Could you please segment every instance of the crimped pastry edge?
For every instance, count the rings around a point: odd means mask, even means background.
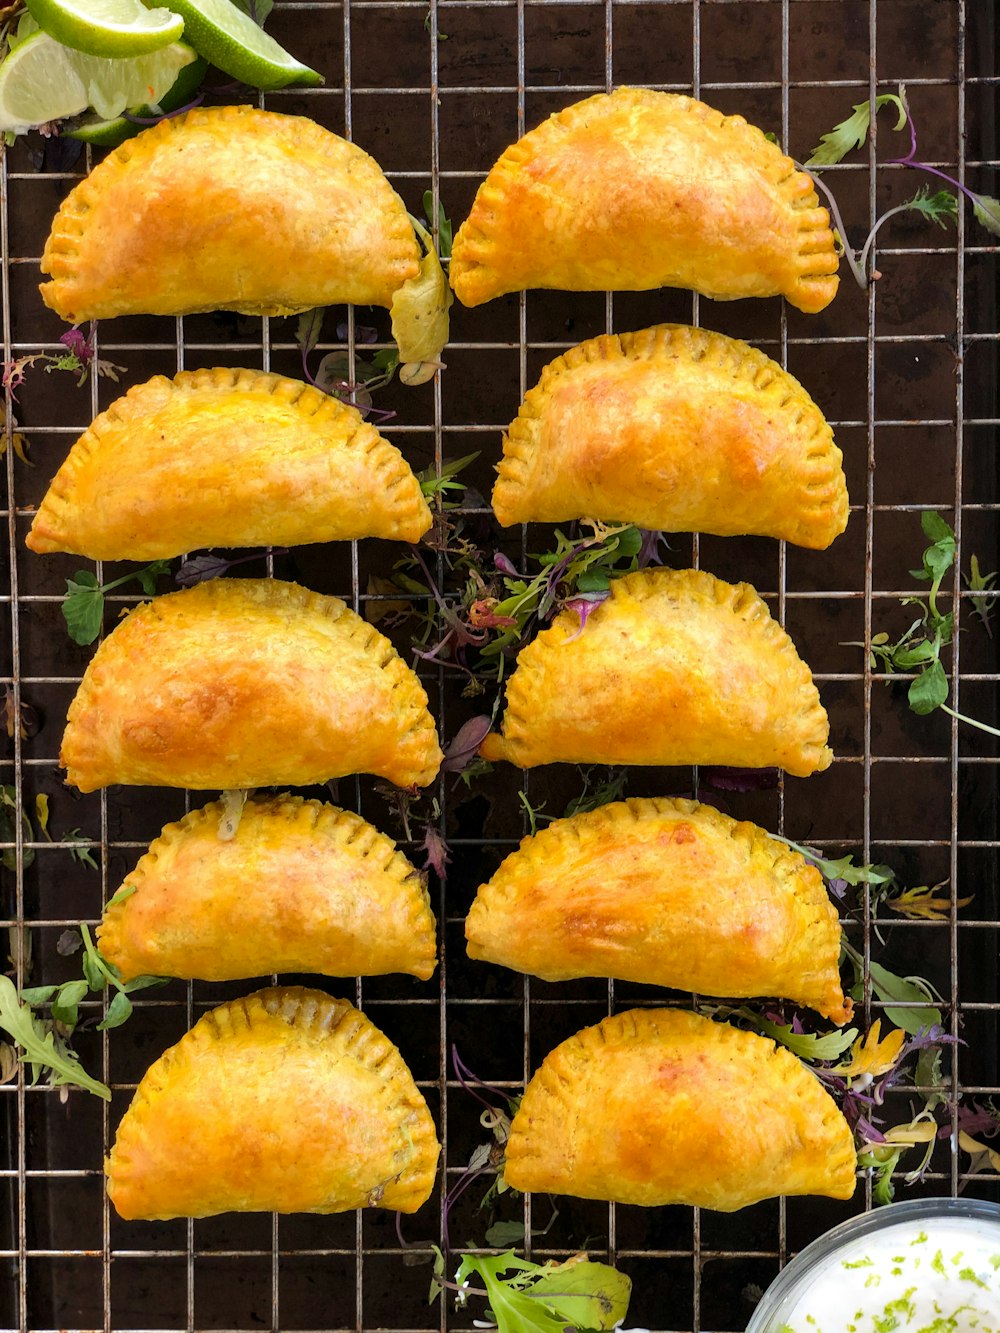
[[[399,1112],[399,1130],[406,1129],[412,1151],[410,1165],[384,1183],[368,1204],[413,1213],[427,1200],[433,1188],[440,1149],[431,1113],[397,1047],[360,1011],[347,1001],[334,998],[321,991],[303,987],[270,987],[227,1002],[204,1014],[195,1025],[148,1069],[118,1127],[114,1143],[104,1165],[109,1195],[118,1210],[117,1192],[128,1189],[131,1177],[128,1139],[133,1136],[142,1137],[172,1067],[183,1048],[183,1057],[194,1045],[212,1045],[224,1040],[228,1032],[240,1027],[250,1029],[265,1016],[276,1017],[314,1036],[318,1042],[335,1041],[341,1052],[378,1075],[387,1089],[396,1093],[383,1110]]]
[[[406,972],[424,981],[432,976],[437,964],[436,923],[425,878],[398,848],[394,841],[357,814],[325,802],[290,793],[274,796],[251,797],[242,811],[240,822],[255,818],[307,828],[319,839],[327,839],[341,847],[349,847],[358,861],[370,861],[378,873],[391,877],[407,898],[409,910],[409,943],[413,952],[412,965]],[[188,835],[219,824],[226,811],[222,801],[214,801],[165,826],[115,892],[127,888],[133,891],[123,900],[115,902],[112,894],[95,935],[104,956],[121,970],[126,981],[137,974],[121,967],[122,935],[131,904],[150,882],[156,884],[158,859]],[[350,830],[345,838],[335,836],[345,830]],[[240,838],[238,826],[234,839]]]
[[[809,429],[800,465],[806,475],[801,489],[800,509],[781,533],[767,533],[812,549],[826,549],[847,527],[849,510],[842,454],[822,413],[803,386],[780,365],[749,344],[714,331],[677,324],[660,324],[634,332],[598,335],[581,343],[547,363],[536,385],[529,390],[503,438],[503,452],[491,501],[499,523],[505,527],[538,519],[531,509],[528,483],[533,464],[540,460],[542,429],[553,389],[568,382],[579,368],[598,362],[672,361],[682,355],[709,368],[727,371],[734,381],[751,385],[771,398],[793,431],[807,420]],[[576,516],[614,521],[630,521],[627,515],[604,513]]]
[[[279,374],[244,368],[219,367],[180,372],[171,379],[160,374],[131,388],[96,417],[72,447],[41,502],[25,544],[36,553],[68,552],[92,559],[173,558],[189,548],[166,542],[154,552],[135,556],[121,547],[76,540],[72,518],[74,486],[89,467],[99,466],[102,440],[137,423],[146,424],[177,394],[186,394],[196,408],[200,391],[204,391],[206,404],[216,391],[229,389],[248,396],[263,389],[300,415],[304,422],[317,422],[345,435],[332,446],[338,449],[364,448],[374,482],[385,494],[389,528],[384,532],[364,534],[414,542],[429,529],[433,520],[416,478],[402,454],[351,406],[303,382]],[[257,544],[268,544],[265,533]]]
[[[818,313],[832,301],[839,287],[838,260],[828,211],[820,205],[812,179],[741,115],[727,116],[699,100],[679,94],[622,86],[609,93],[599,93],[558,111],[505,149],[480,186],[470,213],[454,239],[450,272],[451,285],[461,303],[471,308],[506,293],[507,287],[493,275],[492,258],[499,245],[491,223],[502,211],[505,181],[533,159],[536,153],[566,133],[603,115],[610,115],[624,104],[653,106],[666,96],[698,120],[725,128],[763,158],[765,177],[776,187],[797,216],[799,249],[795,256],[796,276],[789,289],[781,292],[792,305],[806,313]]]
[[[524,839],[502,862],[489,881],[480,885],[466,921],[467,952],[472,959],[495,962],[483,941],[489,934],[491,913],[513,909],[522,890],[545,881],[551,871],[559,871],[567,845],[581,854],[596,844],[603,844],[619,830],[631,832],[644,825],[658,826],[665,820],[690,821],[744,846],[748,860],[757,854],[771,859],[768,868],[780,889],[791,894],[810,916],[802,940],[803,948],[813,960],[814,986],[804,986],[801,993],[783,997],[807,1005],[840,1025],[851,1019],[852,1005],[842,992],[839,975],[841,933],[837,912],[830,900],[818,871],[799,853],[751,822],[736,820],[709,805],[682,798],[630,797],[589,811],[555,820]]]

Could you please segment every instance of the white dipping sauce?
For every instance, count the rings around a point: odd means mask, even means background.
[[[1000,1333],[1000,1227],[957,1217],[906,1221],[847,1243],[826,1261],[788,1309],[779,1333],[917,1333]]]

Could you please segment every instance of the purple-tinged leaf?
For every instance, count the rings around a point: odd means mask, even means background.
[[[637,566],[640,570],[651,566],[658,566],[663,564],[663,554],[671,549],[663,533],[655,530],[640,529],[642,540],[637,559]]]
[[[371,344],[378,341],[378,330],[373,326],[355,325],[355,342],[362,344]],[[338,341],[346,343],[349,339],[349,325],[345,322],[341,322],[336,327],[336,337]]]
[[[223,557],[205,554],[197,556],[185,558],[174,576],[175,582],[185,588],[193,586],[201,582],[220,577],[227,571],[230,562]]]
[[[561,604],[563,608],[576,612],[580,622],[578,630],[568,639],[564,641],[564,646],[574,641],[583,634],[588,620],[593,611],[610,597],[610,589],[606,591],[582,594],[566,600]]]
[[[701,784],[715,790],[737,792],[748,792],[758,790],[768,790],[777,788],[779,773],[777,768],[741,768],[714,766],[707,766],[699,770]]]
[[[447,877],[447,872],[446,868],[451,858],[447,844],[439,829],[433,824],[427,824],[425,831],[425,835],[421,845],[426,854],[423,869],[432,869],[441,881],[445,881]]]
[[[85,336],[79,328],[75,326],[60,336],[59,340],[84,366],[88,366],[94,355],[94,342],[95,326],[92,322],[89,336]]]
[[[859,1114],[853,1126],[855,1134],[861,1136],[866,1143],[883,1143],[887,1142],[885,1135],[873,1124],[871,1120]]]
[[[1000,1113],[990,1107],[979,1102],[959,1104],[957,1114],[957,1128],[959,1132],[964,1132],[975,1138],[991,1138],[1000,1133]],[[939,1138],[949,1138],[952,1131],[950,1123],[939,1131]]]
[[[476,755],[480,745],[490,730],[491,722],[489,715],[479,715],[465,722],[447,747],[441,767],[446,772],[462,772]]]
[[[521,578],[520,574],[510,559],[504,554],[500,552],[496,552],[493,557],[494,567],[501,573],[511,577]]]

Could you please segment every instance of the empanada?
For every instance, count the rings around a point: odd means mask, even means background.
[[[501,525],[587,518],[626,522],[648,529],[707,532],[723,536],[753,534],[781,538],[815,550],[827,547],[847,526],[848,502],[841,455],[823,415],[799,383],[762,352],[720,334],[679,325],[663,325],[633,333],[601,336],[584,342],[547,365],[505,437],[492,504]]]
[[[556,982],[579,977],[606,977],[730,997],[780,996],[808,1006],[841,1024],[852,1015],[839,980],[841,927],[818,870],[801,856],[751,823],[737,822],[709,806],[682,799],[632,799],[553,822],[522,842],[478,892],[465,924],[469,956]]]
[[[160,375],[131,389],[101,414],[77,441],[53,481],[34,520],[26,545],[38,552],[66,551],[93,559],[145,561],[173,556],[203,547],[283,546],[372,536],[414,542],[431,526],[431,515],[418,482],[402,455],[350,406],[302,382],[254,370],[206,369],[178,374],[172,381]]]
[[[154,125],[109,154],[65,199],[55,219],[40,266],[53,280],[40,287],[45,304],[70,323],[136,313],[176,315],[224,308],[248,314],[284,315],[341,302],[389,307],[399,286],[418,276],[421,252],[404,207],[376,162],[363,150],[307,119],[242,106],[198,108]]]
[[[825,308],[836,294],[838,259],[826,209],[819,206],[812,180],[742,116],[726,116],[691,97],[631,87],[577,102],[552,116],[504,152],[478,191],[472,210],[454,240],[450,276],[457,297],[469,307],[526,287],[571,290],[645,290],[664,286],[690,288],[716,300],[782,294],[796,308],[812,314]]]
[[[269,988],[209,1011],[146,1072],[121,1123],[105,1168],[110,1198],[120,1216],[128,1220],[208,1216],[228,1211],[339,1212],[372,1205],[411,1214],[427,1200],[433,1187],[439,1149],[432,1118],[398,1050],[366,1017],[347,1002],[308,988]]]
[[[138,605],[99,646],[70,705],[60,758],[70,784],[85,792],[116,783],[223,789],[279,785],[307,785],[356,772],[374,773],[401,786],[430,784],[442,757],[423,686],[386,638],[336,598],[313,593],[291,582],[218,579]]]
[[[780,768],[798,777],[826,769],[832,761],[828,720],[809,670],[754,589],[747,584],[730,585],[703,571],[658,569],[631,573],[612,582],[609,599],[592,611],[582,632],[577,612],[566,609],[518,655],[516,669],[508,683],[502,737],[492,733],[481,743],[480,754],[489,761],[506,759],[524,768],[551,762],[669,765],[701,764]]]
[[[852,1133],[843,1115],[816,1078],[788,1051],[766,1038],[677,1009],[648,1009],[619,1013],[571,1037],[549,1054],[531,1080],[514,1120],[506,1151],[505,1180],[514,1189],[644,1205],[686,1204],[728,1212],[779,1195],[819,1194],[846,1200],[854,1193],[856,1158]]]
[[[165,827],[105,909],[98,935],[101,951],[127,981],[144,974],[216,981],[232,980],[274,973],[314,973],[340,977],[403,972],[427,980],[436,966],[435,922],[423,878],[388,838],[356,814],[296,795],[247,800],[232,838],[220,832],[225,807],[217,801]]]

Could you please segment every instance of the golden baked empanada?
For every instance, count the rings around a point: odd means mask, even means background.
[[[70,323],[136,313],[177,315],[224,308],[249,314],[281,315],[342,302],[389,307],[399,286],[418,276],[421,252],[404,207],[376,162],[363,150],[307,119],[242,106],[198,108],[153,126],[114,150],[69,194],[56,215],[40,266],[53,279],[40,288],[45,303]]]
[[[582,634],[577,612],[567,609],[518,654],[517,667],[508,683],[502,737],[492,733],[481,743],[480,754],[489,761],[506,759],[524,768],[551,762],[668,765],[703,764],[779,768],[802,777],[830,766],[829,723],[809,670],[754,589],[747,584],[730,585],[703,571],[657,569],[632,573],[611,582],[610,598],[591,612]]]
[[[99,646],[71,703],[60,758],[69,783],[86,792],[115,783],[225,789],[280,785],[307,785],[356,772],[373,773],[401,786],[428,785],[437,774],[441,753],[423,686],[385,638],[337,598],[316,594],[290,582],[218,579],[138,605]]]
[[[26,545],[38,552],[66,551],[93,559],[144,561],[175,556],[202,547],[290,545],[374,536],[414,542],[431,526],[431,515],[418,482],[402,455],[350,406],[302,382],[254,370],[206,369],[178,374],[172,381],[160,375],[132,389],[100,415],[77,441],[53,481],[34,520]]]
[[[515,1189],[650,1206],[680,1203],[728,1212],[779,1195],[819,1194],[846,1200],[854,1193],[856,1160],[852,1134],[844,1117],[817,1079],[788,1051],[766,1038],[677,1009],[648,1009],[620,1013],[574,1035],[549,1054],[531,1080],[514,1120],[506,1151],[505,1180]]]
[[[432,1191],[439,1150],[432,1117],[398,1050],[366,1017],[347,1002],[308,988],[269,988],[209,1011],[146,1072],[122,1121],[105,1167],[110,1198],[120,1216],[128,1220],[204,1217],[228,1211],[341,1212],[369,1205],[412,1213],[426,1201]]]
[[[580,977],[606,977],[730,997],[781,996],[811,1007],[840,1024],[852,1015],[839,980],[840,925],[818,870],[796,852],[751,823],[736,821],[709,806],[681,799],[634,798],[553,822],[525,839],[478,892],[465,924],[469,957],[498,964],[554,982]]]
[[[741,116],[727,116],[688,96],[624,87],[566,107],[508,148],[490,171],[456,237],[451,260],[451,281],[458,298],[469,307],[526,287],[577,290],[645,290],[664,286],[690,288],[715,299],[781,295],[808,314],[822,310],[836,294],[838,258],[827,211],[819,206],[812,180]]]
[[[128,981],[143,974],[220,981],[280,973],[315,973],[341,977],[402,972],[427,980],[436,966],[435,922],[423,877],[389,839],[356,814],[296,795],[247,800],[233,836],[222,836],[223,805],[217,801],[164,828],[110,902],[97,933],[102,953]]]
[[[771,536],[816,549],[826,548],[847,526],[848,502],[841,455],[823,415],[799,383],[761,352],[720,334],[680,325],[663,325],[633,333],[601,336],[584,342],[547,365],[504,437],[504,450],[492,503],[500,524],[594,518],[668,531],[701,531],[724,536],[750,534]]]

